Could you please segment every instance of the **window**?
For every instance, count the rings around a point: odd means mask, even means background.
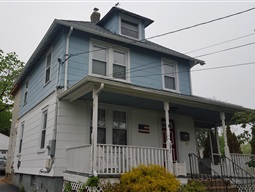
[[[113,54],[113,77],[126,80],[126,56],[125,52],[122,52],[116,51],[114,49]]]
[[[92,40],[91,49],[92,49],[91,56],[90,72],[88,72],[92,75],[98,76],[102,77],[113,78],[116,80],[120,80],[129,81],[129,76],[128,78],[127,73],[129,66],[129,53],[128,49],[105,43],[94,40]]]
[[[121,34],[123,35],[137,39],[139,39],[139,27],[138,23],[133,22],[123,19],[121,19]]]
[[[47,126],[47,120],[48,112],[46,109],[44,112],[43,110],[43,114],[42,121],[43,119],[42,125],[41,136],[40,145],[40,149],[43,149],[45,146],[46,130]]]
[[[97,143],[102,144],[106,144],[106,113],[105,109],[98,109],[98,130]],[[92,109],[91,111],[91,133],[92,131],[92,115],[93,117]]]
[[[166,61],[163,61],[163,86],[164,88],[169,90],[173,90],[177,91],[178,90],[177,83],[177,63],[174,61],[168,60],[169,61],[164,60]]]
[[[107,65],[106,54],[106,48],[101,47],[97,46],[94,45],[93,47],[93,51],[92,68],[92,73],[95,74],[106,76],[106,69]]]
[[[126,116],[126,112],[117,111],[113,111],[113,125],[112,123],[113,129],[113,144],[126,145],[127,145],[127,131]]]
[[[28,103],[27,102],[27,100],[28,88],[29,80],[27,78],[25,86],[24,100],[24,104]]]
[[[47,54],[46,58],[46,62],[45,75],[45,84],[49,82],[50,81],[51,67],[51,52]]]
[[[21,126],[20,141],[19,142],[19,153],[21,153],[23,140],[24,128],[24,123],[22,123]]]

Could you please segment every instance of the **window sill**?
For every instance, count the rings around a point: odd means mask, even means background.
[[[180,91],[178,90],[171,89],[163,88],[163,90],[172,92],[176,93],[180,93]]]
[[[52,81],[50,80],[46,83],[45,83],[43,87],[45,87]]]
[[[102,75],[94,74],[89,74],[89,76],[101,78],[108,80],[117,81],[117,82],[130,83],[131,85],[131,83],[130,79],[127,80],[115,78],[114,77],[110,77]]]
[[[18,155],[17,153],[17,157],[21,157],[21,153],[19,153]]]
[[[45,149],[41,149],[37,151],[37,154],[40,154],[45,152]]]

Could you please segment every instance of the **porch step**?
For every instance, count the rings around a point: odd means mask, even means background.
[[[233,186],[231,186],[231,184],[229,180],[217,179],[197,179],[206,185],[208,189],[208,192],[238,192],[238,188]],[[189,180],[190,183],[193,180]]]

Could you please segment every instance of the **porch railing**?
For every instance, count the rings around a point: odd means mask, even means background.
[[[66,161],[67,171],[71,171],[81,173],[85,173],[89,174],[92,172],[91,157],[91,145],[82,145],[84,146],[80,146],[69,148],[67,148],[67,159]]]
[[[98,173],[105,174],[118,174],[126,172],[131,170],[132,168],[137,166],[141,164],[145,165],[154,164],[162,166],[168,167],[168,163],[169,163],[167,154],[168,150],[164,148],[141,147],[134,146],[112,145],[105,145],[101,144],[97,146],[98,157],[97,162],[98,168],[97,166]]]
[[[168,150],[164,148],[143,147],[133,146],[115,145],[101,144],[97,144],[97,150],[96,169],[99,174],[120,174],[129,171],[133,168],[141,164],[147,165],[152,164],[163,166],[169,168],[169,162]],[[72,171],[74,172],[91,174],[92,172],[91,145],[82,146],[70,148],[67,149],[67,171]]]
[[[245,170],[250,174],[254,176],[255,176],[255,169],[253,167],[249,167],[246,163],[250,161],[252,156],[254,159],[255,157],[255,155],[247,154],[239,154],[231,153],[231,158],[233,162],[234,162],[240,167],[244,170]]]

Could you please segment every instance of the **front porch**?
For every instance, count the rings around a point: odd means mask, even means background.
[[[92,160],[92,145],[87,145],[69,148],[67,150],[67,162],[66,173],[72,173],[87,176],[89,176],[93,174],[92,170],[97,172],[98,175],[102,176],[104,175],[109,177],[114,176],[118,177],[119,175],[129,171],[134,167],[136,167],[141,164],[146,165],[152,164],[159,165],[165,167],[167,171],[171,172],[173,169],[173,173],[177,176],[186,176],[186,163],[176,163],[178,162],[171,163],[169,150],[165,148],[144,147],[132,146],[117,145],[103,144],[98,144],[96,148],[96,160],[94,163]]]

